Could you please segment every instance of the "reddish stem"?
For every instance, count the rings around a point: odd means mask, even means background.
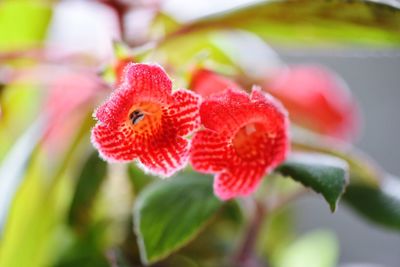
[[[236,253],[233,260],[237,266],[244,267],[254,267],[259,265],[254,258],[254,249],[256,245],[257,239],[263,223],[267,214],[267,212],[263,204],[255,200],[255,207],[253,216],[244,235],[244,238],[240,244],[239,248]]]
[[[124,24],[125,15],[128,11],[130,9],[130,5],[129,4],[122,1],[116,0],[101,0],[99,1],[107,5],[115,11],[117,15],[119,30],[120,30],[121,40],[124,41],[125,41],[125,22]]]

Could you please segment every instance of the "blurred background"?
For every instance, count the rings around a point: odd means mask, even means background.
[[[316,53],[318,54],[300,52],[294,54],[281,51],[281,56],[289,62],[318,62],[330,67],[342,76],[349,85],[353,93],[359,101],[363,114],[363,131],[357,143],[359,147],[380,163],[386,170],[398,176],[400,172],[399,158],[400,154],[400,144],[397,140],[400,129],[400,117],[395,115],[400,112],[398,102],[400,98],[400,53],[395,51],[387,51],[361,54],[355,49],[336,55]],[[341,262],[366,262],[380,264],[384,266],[398,266],[400,262],[400,236],[395,232],[380,228],[376,228],[358,217],[345,206],[340,205],[337,213],[331,214],[317,198],[306,198],[296,203],[296,212],[300,231],[308,231],[316,227],[327,227],[333,229],[338,236],[341,247]]]
[[[284,62],[290,64],[318,63],[328,67],[336,72],[346,81],[355,97],[359,102],[363,118],[361,134],[355,143],[390,173],[400,177],[400,115],[400,49],[393,46],[375,46],[370,47],[356,46],[344,47],[333,44],[324,44],[322,48],[307,46],[307,41],[297,44],[295,40],[286,46],[272,41],[268,50],[272,54],[271,62],[278,57]],[[45,29],[36,33],[27,32],[24,37],[18,36],[13,29],[24,30],[23,20],[28,13],[9,12],[13,9],[18,9],[18,0],[13,4],[0,3],[0,51],[9,51],[22,37],[29,41],[44,37],[46,41],[45,46],[50,49],[46,56],[57,58],[74,53],[91,55],[86,60],[92,65],[104,65],[111,60],[114,54],[112,40],[120,39],[120,23],[118,19],[118,7],[111,5],[112,1],[69,0],[67,1],[47,1],[44,5],[51,3],[55,8],[51,15],[45,8],[31,16],[37,16],[38,28]],[[317,228],[332,229],[337,236],[340,244],[340,263],[373,263],[377,266],[395,267],[400,266],[400,235],[396,232],[377,227],[373,227],[353,213],[345,206],[340,204],[336,214],[331,214],[319,197],[305,197],[294,205],[298,232],[305,233]],[[132,44],[142,44],[148,36],[146,29],[154,17],[154,10],[160,9],[180,22],[188,22],[200,17],[240,7],[255,1],[245,0],[217,0],[213,1],[195,0],[162,0],[133,1],[139,7],[126,15],[125,28],[126,34],[125,38]],[[7,77],[7,68],[1,68],[0,78]],[[385,1],[396,7],[400,7],[399,2],[395,1]],[[250,57],[255,57],[252,50]],[[46,81],[46,73],[42,73]],[[4,53],[0,60],[5,59]],[[48,23],[48,27],[41,26]],[[4,146],[1,150],[6,150]]]

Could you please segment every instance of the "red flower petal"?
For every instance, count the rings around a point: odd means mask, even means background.
[[[148,101],[161,103],[165,104],[171,102],[172,83],[170,79],[166,73],[163,68],[158,65],[142,64],[131,64],[126,67],[125,72],[125,77],[124,84],[121,86],[126,86],[128,90],[132,91],[135,97],[136,97],[135,101]]]
[[[95,148],[98,149],[102,158],[110,162],[126,162],[134,160],[141,152],[144,146],[145,146],[143,138],[139,135],[133,133],[131,129],[122,125],[118,128],[111,128],[99,123],[93,128],[92,133],[91,140]]]
[[[227,165],[228,154],[229,148],[229,139],[214,132],[210,130],[206,129],[198,132],[194,136],[192,142],[191,163],[192,161],[193,168],[199,171],[207,173],[213,173],[221,171],[225,169]]]
[[[210,70],[202,68],[203,69],[197,69],[193,74],[191,82],[189,87],[194,91],[204,97],[207,97],[213,94],[222,92],[227,89],[238,89],[241,87],[231,80]]]
[[[142,168],[146,171],[159,175],[163,177],[168,177],[177,171],[181,169],[187,164],[189,156],[189,141],[181,137],[176,137],[176,138],[167,142],[159,140],[159,142],[155,142],[150,146],[140,153],[139,158]]]
[[[192,92],[180,89],[171,95],[171,84],[168,77],[160,67],[152,65],[140,64],[129,64],[125,72],[126,79],[121,87],[116,90],[110,98],[95,114],[101,117],[92,132],[92,141],[95,147],[99,150],[102,157],[109,161],[120,161],[124,162],[138,159],[144,169],[162,176],[170,176],[176,171],[184,167],[188,160],[189,152],[189,142],[182,137],[191,133],[199,127],[199,112],[200,98]],[[132,84],[127,83],[132,80]]]
[[[223,200],[227,200],[239,196],[247,196],[255,191],[262,179],[265,173],[265,169],[261,167],[252,167],[248,168],[235,168],[229,172],[224,172],[220,173],[215,177],[214,182],[214,191],[217,196]]]
[[[267,82],[265,87],[269,92],[282,101],[291,114],[291,119],[298,124],[318,132],[340,138],[347,139],[355,136],[358,126],[358,116],[357,105],[351,95],[345,83],[329,70],[318,66],[295,66],[278,71],[271,80]]]
[[[250,111],[253,108],[247,95],[241,91],[228,89],[225,92],[213,95],[202,104],[200,108],[200,114],[202,123],[205,127],[218,132],[226,132],[227,134],[231,134],[244,124],[247,120]]]
[[[187,135],[191,133],[200,126],[200,118],[199,114],[200,100],[201,100],[199,96],[190,91],[181,89],[174,92],[172,96],[174,100],[173,104],[168,107],[167,114],[169,119],[168,123],[175,125],[179,130],[178,134],[182,136]]]
[[[286,158],[289,144],[288,135],[288,122],[287,115],[281,104],[270,96],[263,93],[258,88],[254,88],[251,97],[240,91],[228,90],[221,94],[212,96],[203,102],[200,109],[201,119],[207,129],[197,132],[193,139],[191,154],[191,162],[195,170],[202,172],[216,174],[214,186],[216,195],[223,199],[227,199],[238,196],[246,196],[255,190],[262,177]]]
[[[125,72],[124,82],[115,90],[109,100],[97,109],[95,115],[99,121],[111,126],[115,126],[124,121],[134,103],[147,102],[153,102],[161,104],[168,104],[172,101],[171,96],[172,85],[171,81],[163,69],[159,65],[139,64],[132,63],[127,65]]]

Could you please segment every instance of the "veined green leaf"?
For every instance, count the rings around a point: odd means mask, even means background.
[[[274,43],[285,44],[300,43],[305,44],[324,43],[355,44],[389,46],[400,46],[400,14],[399,5],[388,5],[374,1],[356,0],[352,1],[338,0],[328,1],[324,0],[274,1],[267,0],[203,17],[185,25],[168,36],[185,35],[203,30],[209,30],[233,28],[246,30],[255,33],[264,39]]]
[[[146,263],[153,263],[166,257],[192,240],[215,214],[222,204],[213,194],[212,181],[212,177],[187,172],[172,178],[155,183],[146,188],[139,196],[135,203],[134,210],[134,215],[135,229],[138,239],[142,261]]]
[[[324,154],[310,153],[295,153],[285,162],[276,169],[279,172],[286,176],[288,176],[297,181],[310,188],[316,192],[321,194],[329,204],[332,212],[336,210],[337,203],[344,192],[348,182],[348,166],[346,162],[338,158]]]

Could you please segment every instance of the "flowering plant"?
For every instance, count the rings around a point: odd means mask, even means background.
[[[261,2],[180,23],[167,14],[168,6],[157,1],[142,1],[97,0],[93,1],[61,1],[55,4],[25,1],[0,3],[0,266],[14,267],[27,266],[109,266],[116,267],[151,266],[333,267],[338,265],[338,244],[332,232],[316,231],[299,239],[294,233],[291,204],[302,196],[315,195],[326,202],[332,214],[343,204],[374,225],[400,230],[400,197],[393,189],[399,185],[398,179],[385,171],[352,144],[360,133],[360,107],[344,80],[331,70],[318,64],[285,64],[267,43],[278,49],[288,39],[301,46],[312,40],[323,47],[325,42],[389,46],[400,45],[400,12],[397,5],[372,1],[295,1]],[[80,15],[77,9],[92,15],[97,24],[81,35],[71,39],[67,30]],[[87,34],[95,30],[107,36],[86,49],[82,47]],[[347,29],[340,32],[327,24]],[[72,11],[74,18],[62,23]],[[69,47],[77,38],[79,45]],[[85,25],[90,23],[84,14]]]

